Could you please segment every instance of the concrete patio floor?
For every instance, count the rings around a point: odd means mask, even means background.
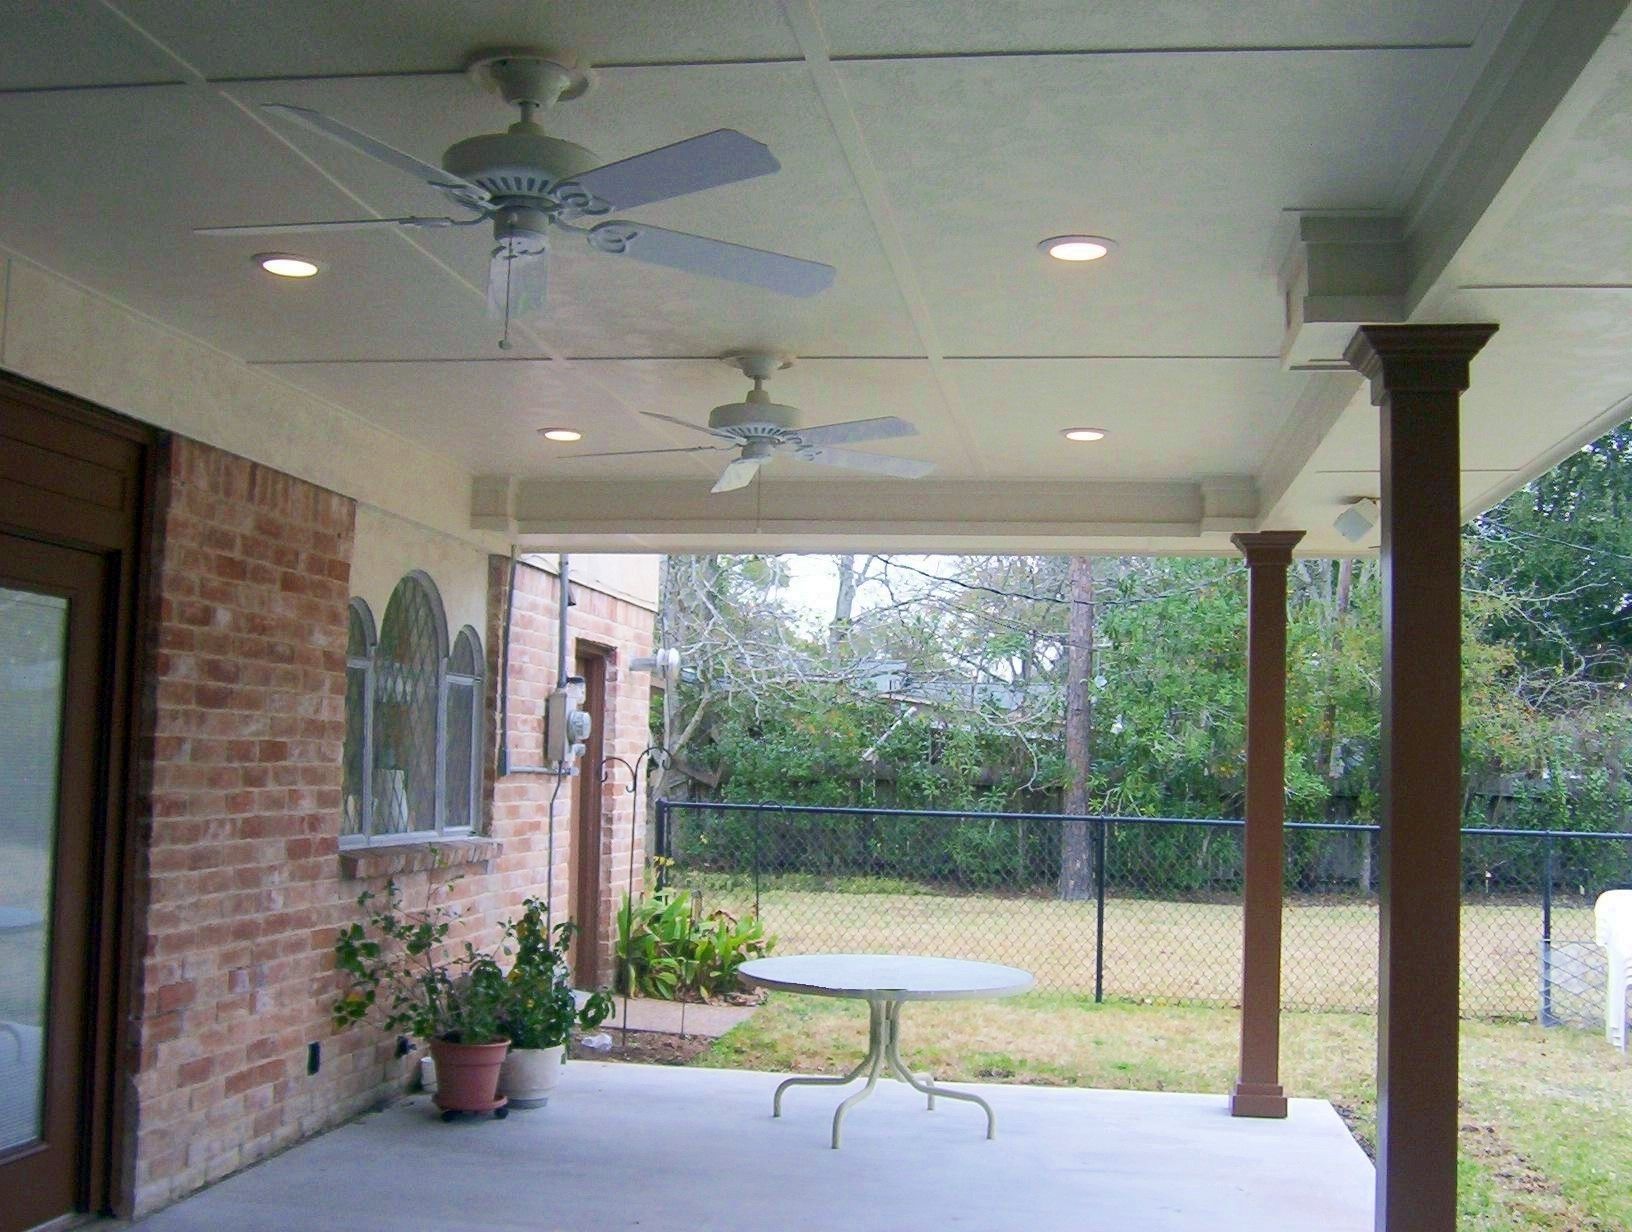
[[[1222,1097],[991,1085],[976,1087],[998,1111],[998,1137],[987,1142],[979,1108],[943,1100],[931,1114],[905,1085],[890,1082],[846,1117],[843,1149],[828,1149],[828,1125],[838,1097],[831,1089],[794,1088],[785,1099],[783,1119],[770,1118],[771,1094],[781,1074],[574,1061],[547,1109],[443,1125],[425,1096],[416,1096],[312,1140],[134,1225],[140,1232],[303,1232],[414,1232],[421,1229],[525,1230],[532,1232],[675,1229],[721,1232],[989,1229],[1172,1232],[1370,1232],[1373,1168],[1328,1103],[1296,1099],[1286,1121],[1232,1120]]]

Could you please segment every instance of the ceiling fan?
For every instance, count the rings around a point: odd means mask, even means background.
[[[764,384],[775,371],[791,366],[792,359],[764,352],[749,352],[722,357],[754,382],[743,401],[718,405],[710,413],[707,427],[652,411],[643,415],[705,434],[728,443],[674,448],[574,454],[573,458],[606,457],[720,451],[735,451],[738,456],[729,462],[711,490],[715,494],[743,488],[753,482],[762,466],[779,454],[809,463],[904,478],[920,478],[934,471],[933,462],[869,453],[837,446],[917,435],[910,422],[894,416],[801,427],[797,408],[772,402]]]
[[[586,92],[591,81],[575,55],[535,48],[509,48],[475,53],[466,66],[467,75],[520,109],[520,119],[503,132],[469,137],[448,148],[439,167],[390,146],[317,111],[283,104],[265,104],[264,109],[315,131],[438,190],[469,216],[417,216],[198,228],[196,234],[229,237],[386,227],[432,229],[492,223],[494,238],[487,288],[489,314],[505,320],[505,350],[510,320],[542,311],[547,283],[548,233],[552,229],[581,236],[593,250],[801,297],[817,294],[831,285],[835,271],[829,265],[633,221],[609,220],[582,226],[585,220],[772,173],[781,167],[766,146],[734,130],[723,128],[605,165],[583,146],[547,135],[533,114]]]

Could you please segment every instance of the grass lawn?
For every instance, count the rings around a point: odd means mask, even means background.
[[[1470,1021],[1463,1026],[1460,1194],[1463,1232],[1511,1229],[1589,1232],[1632,1229],[1632,1063],[1591,1032]],[[1226,1092],[1233,1080],[1239,1016],[1232,1010],[1105,1003],[1070,994],[1041,992],[1008,1001],[908,1005],[903,1013],[905,1051],[912,1061],[945,1078],[1149,1090]],[[782,994],[773,996],[764,1009],[715,1043],[696,1064],[802,1072],[844,1072],[866,1049],[866,1013],[861,1004]],[[1336,1104],[1369,1152],[1374,1144],[1375,1019],[1366,1016],[1292,1013],[1283,1018],[1283,1080],[1290,1095],[1324,1097]]]

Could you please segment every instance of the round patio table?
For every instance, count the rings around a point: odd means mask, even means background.
[[[987,1139],[995,1138],[995,1113],[982,1097],[937,1085],[931,1075],[915,1076],[903,1062],[899,1054],[900,1006],[907,1001],[954,1000],[1012,996],[1034,986],[1033,974],[1018,968],[991,963],[942,957],[869,954],[810,954],[749,960],[738,969],[743,980],[755,987],[813,995],[867,1000],[869,1008],[869,1042],[867,1055],[844,1077],[795,1077],[782,1081],[773,1096],[773,1117],[779,1117],[783,1092],[794,1085],[845,1086],[866,1073],[866,1086],[841,1102],[834,1114],[830,1146],[839,1149],[843,1118],[850,1108],[871,1094],[884,1067],[928,1097],[928,1109],[933,1111],[937,1097],[976,1103],[987,1113]]]

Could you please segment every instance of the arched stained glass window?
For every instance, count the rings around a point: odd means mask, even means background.
[[[441,600],[431,580],[417,571],[404,577],[393,591],[383,619],[375,659],[373,715],[372,837],[440,830],[441,762],[439,746],[443,669],[447,651],[447,635]]]
[[[392,592],[376,638],[372,615],[362,599],[352,600],[348,625],[344,810],[341,833],[343,846],[474,830],[480,818],[481,719],[483,662],[479,637],[472,627],[462,628],[450,647],[442,600],[431,578],[418,570],[403,577]]]

